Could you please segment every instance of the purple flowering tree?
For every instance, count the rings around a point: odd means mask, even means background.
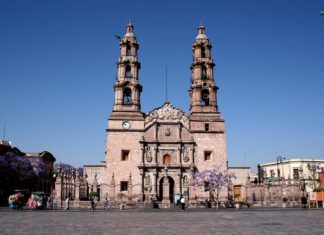
[[[204,186],[206,191],[207,189],[209,192],[211,197],[215,199],[217,211],[219,208],[219,197],[220,193],[223,188],[228,186],[232,177],[236,177],[234,173],[230,173],[227,169],[224,169],[219,166],[215,167],[217,168],[201,171],[203,172],[197,172],[194,176],[194,181],[196,186]]]

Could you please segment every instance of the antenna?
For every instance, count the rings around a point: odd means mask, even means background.
[[[166,90],[165,88],[166,92],[166,103],[168,100],[168,78],[167,69],[167,65],[165,69],[166,75],[166,82],[165,86],[166,84]]]

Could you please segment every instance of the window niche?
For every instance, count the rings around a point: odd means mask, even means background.
[[[131,68],[131,67],[128,63],[125,68],[125,77],[129,77],[127,78],[132,77]]]
[[[120,184],[120,191],[122,192],[123,191],[127,191],[128,189],[128,182],[126,181],[121,181]]]
[[[204,161],[210,161],[211,160],[211,156],[212,152],[210,151],[205,151],[204,154]]]
[[[121,161],[128,161],[129,159],[129,155],[130,151],[128,150],[122,150],[121,157]]]

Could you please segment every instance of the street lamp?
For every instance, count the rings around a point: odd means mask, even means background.
[[[279,163],[282,164],[282,161],[286,159],[285,158],[281,156],[278,156],[277,159],[277,169],[278,177],[280,177],[280,181],[282,177],[279,176]],[[284,179],[284,170],[283,169],[284,169],[282,165],[282,170],[283,170],[282,173]]]
[[[54,197],[55,199],[54,193],[55,183],[57,174],[54,172],[53,177],[52,193],[52,206],[53,212],[55,208],[54,203]]]

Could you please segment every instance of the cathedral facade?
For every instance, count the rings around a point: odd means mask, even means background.
[[[133,26],[130,22],[126,28],[126,32],[120,41],[120,55],[117,62],[118,74],[114,86],[114,104],[108,120],[108,127],[106,131],[106,158],[101,165],[84,167],[85,174],[93,188],[90,190],[100,189],[100,197],[107,197],[113,202],[126,195],[129,200],[139,201],[151,199],[155,199],[165,205],[175,202],[181,194],[193,200],[207,195],[202,188],[194,188],[192,182],[195,172],[201,171],[219,166],[226,168],[227,157],[226,152],[226,136],[223,118],[218,110],[217,99],[218,88],[214,78],[214,63],[211,52],[212,46],[210,41],[206,35],[204,26],[198,27],[198,33],[192,45],[193,59],[191,66],[191,84],[189,88],[190,106],[188,114],[166,102],[161,106],[156,108],[149,112],[145,113],[141,110],[141,98],[142,86],[139,79],[139,71],[141,66],[138,54],[139,45],[135,36]]]

